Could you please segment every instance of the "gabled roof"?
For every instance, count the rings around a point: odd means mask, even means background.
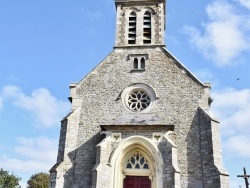
[[[198,84],[205,88],[210,87],[210,84],[203,83],[203,82],[199,80],[196,76],[187,69],[179,60],[166,49],[166,47],[159,46],[162,50],[163,54],[164,52],[166,56],[173,59],[174,60],[173,63],[175,63],[178,67],[184,71],[187,76],[188,76]],[[96,67],[89,72],[85,77],[81,79],[79,83],[83,82],[86,79],[97,70],[97,68],[103,64],[108,57],[109,56],[113,53],[114,53],[114,50],[106,56],[100,63],[96,65]],[[125,47],[118,47],[121,48],[127,48]],[[116,49],[116,48],[117,47],[113,48]]]
[[[173,55],[164,47],[161,49],[165,50],[163,52],[169,57],[175,60],[176,65],[180,68],[190,77],[197,83],[203,86],[204,87],[210,87],[208,86],[202,82],[194,75],[180,62],[177,58]]]

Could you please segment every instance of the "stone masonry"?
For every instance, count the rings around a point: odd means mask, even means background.
[[[165,20],[165,0],[115,0],[117,11],[117,16],[116,20],[117,26],[116,40],[114,49],[95,69],[79,82],[70,85],[70,99],[72,103],[72,111],[62,120],[58,152],[57,163],[51,168],[50,188],[121,188],[125,186],[123,183],[128,176],[149,176],[152,188],[228,188],[228,175],[223,166],[219,127],[219,122],[210,116],[209,111],[211,101],[210,94],[211,85],[202,83],[185,68],[165,47],[164,42]],[[142,110],[133,111],[129,105],[129,97],[134,96],[133,91],[147,93],[150,99],[150,104]],[[150,44],[143,44],[143,17],[146,11],[152,13],[151,22],[152,39]],[[137,32],[136,44],[128,44],[129,29],[128,21],[132,11],[137,13]],[[127,160],[138,153],[144,157],[148,163],[147,169],[128,169]],[[141,63],[145,62],[145,67],[136,69],[137,59]],[[145,95],[140,93],[139,98]],[[148,105],[142,101],[142,105]]]

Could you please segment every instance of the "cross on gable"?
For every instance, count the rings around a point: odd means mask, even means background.
[[[245,175],[237,175],[237,177],[243,177],[245,180],[246,188],[249,188],[248,177],[249,179],[250,175],[247,175],[246,172],[246,168],[245,167],[243,168],[244,174]]]

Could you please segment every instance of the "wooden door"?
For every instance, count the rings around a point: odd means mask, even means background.
[[[124,180],[124,188],[151,188],[151,179],[150,181],[149,177],[145,176],[126,176],[126,178]]]

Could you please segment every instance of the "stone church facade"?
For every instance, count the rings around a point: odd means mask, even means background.
[[[116,22],[116,36],[114,49],[95,69],[79,82],[70,84],[70,100],[73,106],[70,114],[61,121],[61,128],[58,152],[57,163],[50,169],[50,188],[228,188],[228,174],[223,166],[219,126],[219,122],[210,116],[209,111],[211,102],[210,91],[210,84],[201,82],[166,49],[164,41],[165,23],[165,0],[115,0],[117,13]]]

